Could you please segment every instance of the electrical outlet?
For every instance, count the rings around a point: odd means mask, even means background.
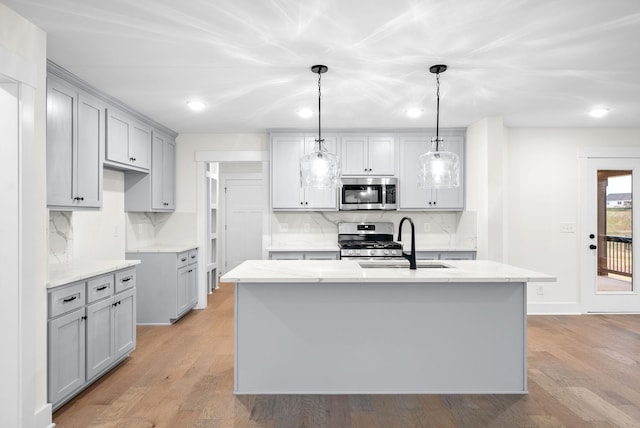
[[[310,231],[310,224],[308,223],[304,223],[303,225],[303,229],[305,233],[309,233]]]
[[[279,223],[279,231],[280,233],[284,233],[288,232],[288,223]]]
[[[119,230],[117,225],[115,225],[114,228],[113,233],[113,237],[119,237]]]
[[[430,232],[430,224],[428,223],[423,223],[423,232],[427,233]]]
[[[536,294],[539,295],[544,295],[544,286],[542,285],[537,285],[536,288]]]

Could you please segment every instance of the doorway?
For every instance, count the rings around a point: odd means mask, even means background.
[[[638,260],[637,253],[634,249],[634,237],[640,224],[638,210],[634,210],[634,201],[639,188],[640,158],[591,158],[586,160],[582,208],[585,227],[581,243],[583,303],[587,312],[640,312],[640,296],[637,279],[633,272]]]

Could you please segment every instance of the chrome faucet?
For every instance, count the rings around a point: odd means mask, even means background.
[[[402,250],[402,256],[408,260],[409,260],[411,270],[416,270],[417,266],[416,263],[415,240],[415,229],[413,221],[408,217],[403,217],[399,223],[398,242],[401,242],[402,236],[402,227],[405,220],[408,220],[411,226],[411,252],[408,254]]]

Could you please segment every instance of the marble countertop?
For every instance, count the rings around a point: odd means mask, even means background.
[[[296,252],[331,251],[339,251],[340,249],[337,244],[327,244],[314,246],[314,245],[295,243],[290,244],[279,244],[267,247],[267,251],[272,252],[285,252],[289,251]],[[471,251],[475,252],[477,248],[463,247],[432,247],[421,245],[416,245],[416,251],[429,251],[442,252],[465,251]],[[405,251],[409,251],[411,249],[405,247]]]
[[[494,282],[554,282],[556,278],[549,275],[495,262],[482,260],[464,260],[420,261],[418,265],[445,265],[447,268],[419,267],[415,270],[410,270],[407,262],[401,261],[395,262],[406,266],[401,268],[385,267],[364,268],[358,263],[365,263],[381,265],[388,264],[390,261],[362,261],[340,260],[332,261],[290,260],[251,260],[243,263],[221,277],[220,282],[258,282],[281,283],[304,282]]]
[[[156,245],[152,245],[141,247],[129,249],[126,250],[126,253],[178,253],[198,248],[198,245],[190,244],[158,244]]]
[[[51,288],[82,280],[110,272],[141,264],[139,260],[99,260],[101,261],[81,262],[77,262],[54,264],[49,265],[49,273],[48,277],[47,288]]]

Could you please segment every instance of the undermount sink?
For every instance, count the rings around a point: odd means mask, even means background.
[[[408,269],[409,265],[408,261],[361,261],[357,263],[363,268],[369,269],[370,268],[383,268],[390,269],[388,268]],[[442,263],[430,261],[417,261],[416,264],[417,268],[451,268],[451,266]]]

